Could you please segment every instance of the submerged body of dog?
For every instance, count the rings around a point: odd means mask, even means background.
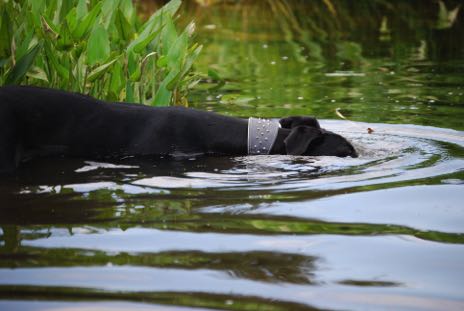
[[[203,154],[208,155],[248,155],[248,120],[225,116],[214,113],[179,107],[167,107],[159,108],[127,103],[110,103],[98,100],[88,96],[51,89],[21,86],[7,86],[0,88],[0,172],[14,170],[20,162],[35,156],[60,155],[87,158],[96,158],[147,155]],[[350,143],[341,136],[320,128],[318,122],[312,117],[288,117],[280,120],[280,127],[268,154],[356,156],[356,152]]]

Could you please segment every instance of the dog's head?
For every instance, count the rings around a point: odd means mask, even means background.
[[[282,127],[291,131],[284,140],[285,147],[287,154],[292,155],[319,156],[357,157],[358,155],[351,143],[346,139],[340,135],[321,128],[318,121],[314,118],[310,117],[303,117],[295,116],[282,119],[279,121]]]

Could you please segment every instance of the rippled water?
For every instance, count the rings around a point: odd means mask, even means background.
[[[86,309],[96,308],[84,301],[144,301],[182,306],[244,309],[259,306],[280,309],[331,308],[383,308],[389,305],[409,309],[461,309],[464,304],[462,297],[464,262],[463,210],[461,205],[464,162],[464,134],[459,131],[408,125],[371,124],[342,121],[321,121],[322,126],[341,133],[350,138],[360,151],[360,158],[269,156],[210,158],[125,160],[121,163],[103,163],[60,159],[35,161],[22,168],[12,180],[2,181],[2,250],[0,260],[0,295],[5,299],[27,299],[23,302],[0,301],[5,308],[65,308],[64,300],[83,300],[76,307]],[[105,302],[102,306],[112,309],[129,307]],[[131,303],[130,308],[148,308]],[[374,129],[374,133],[367,134],[367,127]],[[37,298],[42,302],[26,303]]]
[[[366,50],[359,63],[330,55],[330,46],[322,59],[300,59],[293,53],[298,40],[272,39],[259,18],[246,37],[233,21],[240,20],[235,12],[227,18],[214,6],[202,8],[211,14],[197,15],[199,38],[206,46],[198,67],[206,72],[209,65],[222,71],[225,81],[218,87],[218,81],[205,79],[191,95],[191,104],[195,107],[238,116],[278,117],[296,114],[310,114],[323,118],[321,126],[350,138],[360,154],[358,158],[270,156],[231,157],[133,158],[107,163],[76,159],[38,159],[24,164],[16,175],[0,178],[0,310],[147,310],[221,309],[232,310],[309,310],[313,309],[368,310],[464,310],[464,211],[462,207],[464,176],[464,144],[462,96],[464,56],[461,49],[443,58],[430,53],[418,59],[418,46],[412,37],[382,44],[398,52],[392,56],[355,31],[352,39]],[[336,120],[335,107],[353,121]],[[302,55],[311,56],[310,51],[304,50]]]

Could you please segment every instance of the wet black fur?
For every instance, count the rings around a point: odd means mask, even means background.
[[[97,159],[113,157],[155,155],[186,155],[190,154],[221,155],[247,155],[247,120],[198,110],[179,107],[151,107],[142,105],[123,103],[110,103],[98,100],[88,96],[51,89],[26,86],[5,86],[0,89],[0,172],[14,170],[21,162],[37,156],[65,156]],[[271,154],[315,155],[356,156],[356,152],[349,142],[341,136],[321,129],[316,119],[309,117],[288,117],[280,120],[282,126]]]

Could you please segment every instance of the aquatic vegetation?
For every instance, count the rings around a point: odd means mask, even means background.
[[[189,88],[197,79],[191,68],[203,46],[191,43],[191,37],[194,31],[194,24],[189,24],[182,32],[176,29],[174,16],[181,4],[181,0],[172,0],[153,14],[143,23],[139,17],[136,8],[131,0],[74,0],[70,1],[58,0],[40,0],[8,1],[2,0],[0,8],[0,84],[31,84],[81,92],[104,99],[144,103],[154,105],[168,105],[174,103],[186,103],[185,96]]]

